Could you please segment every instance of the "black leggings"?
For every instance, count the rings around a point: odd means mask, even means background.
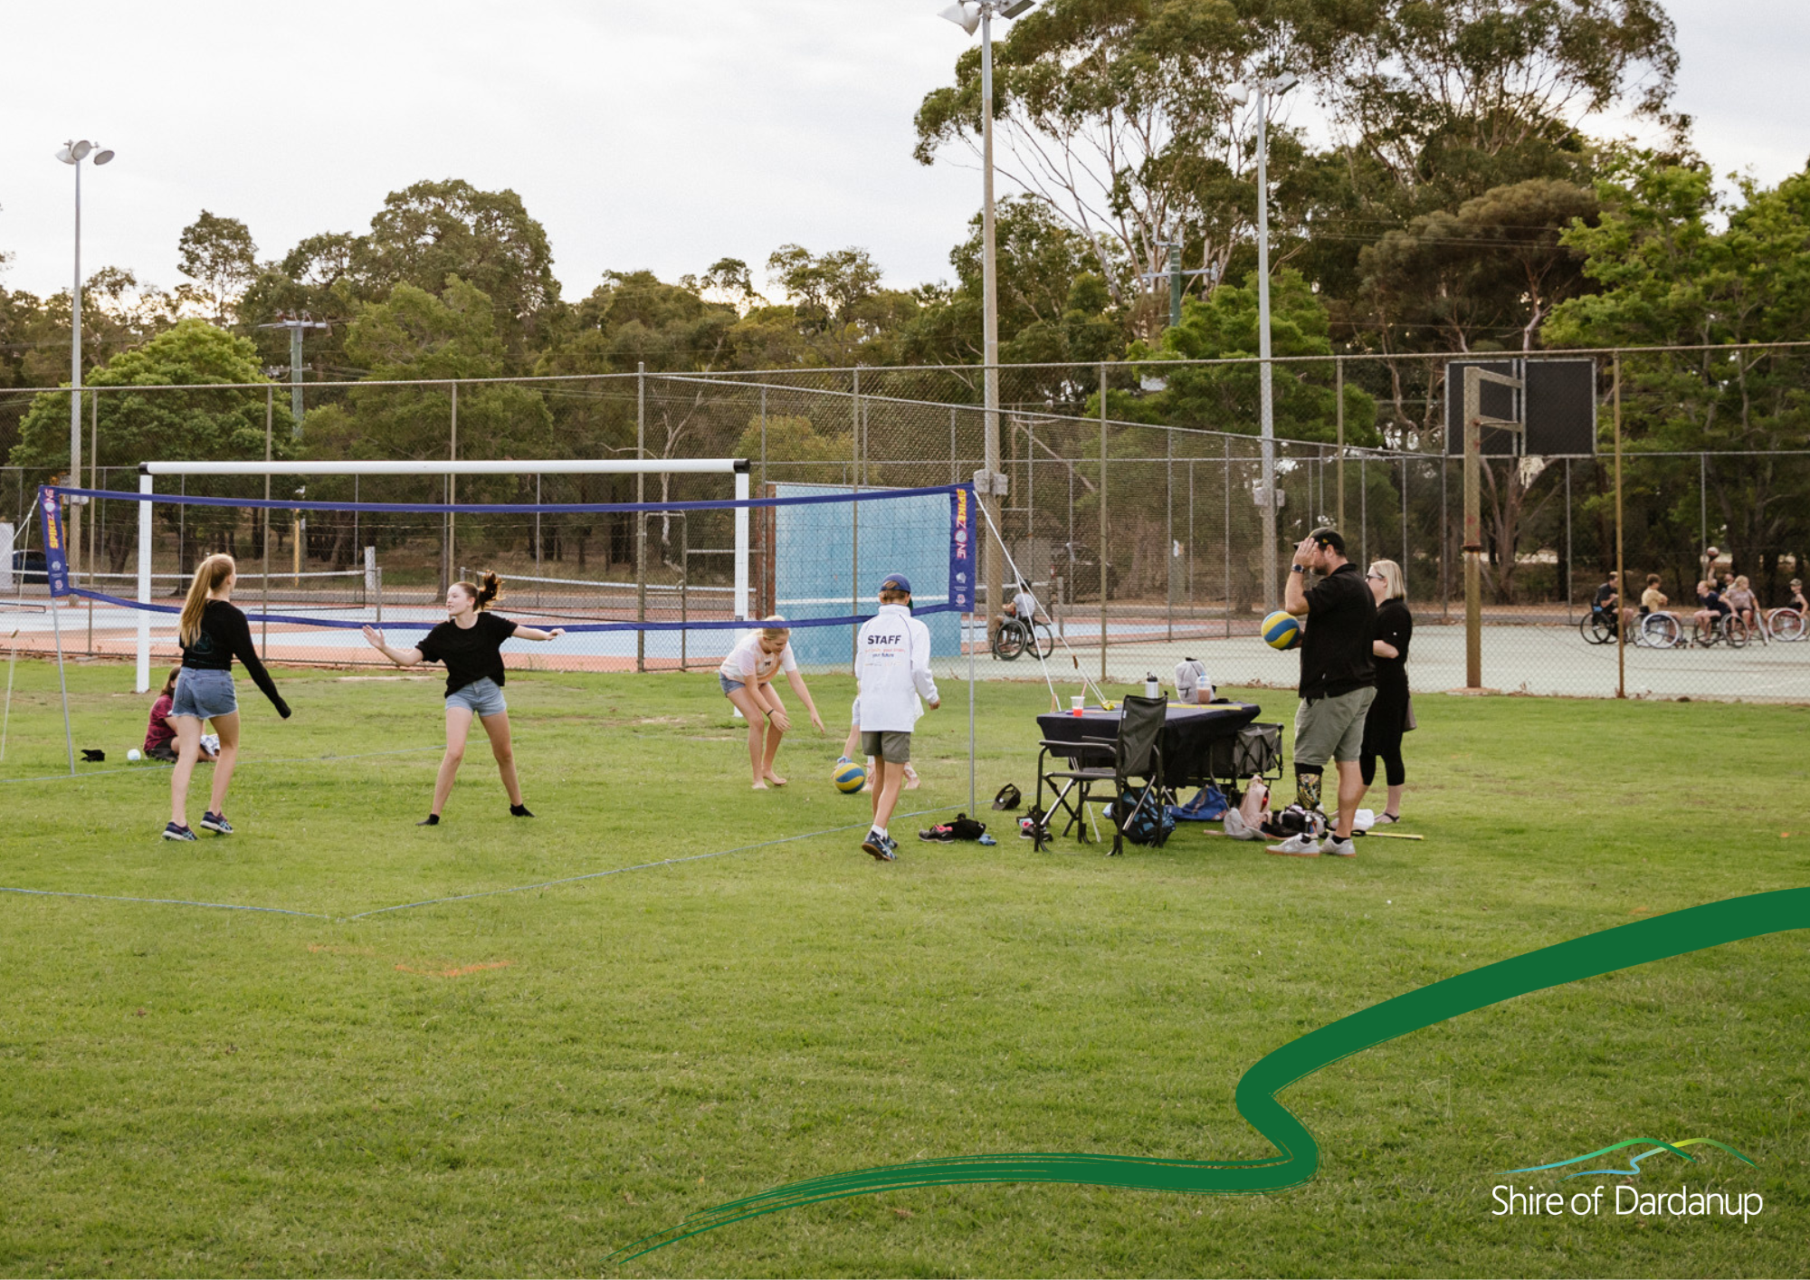
[[[1392,746],[1375,754],[1365,751],[1359,758],[1362,780],[1367,788],[1375,782],[1376,764],[1379,753],[1385,766],[1387,786],[1402,786],[1405,782],[1405,768],[1402,758],[1399,738]]]

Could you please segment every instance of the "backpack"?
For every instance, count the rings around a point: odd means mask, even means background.
[[[1133,787],[1125,790],[1114,804],[1108,807],[1108,815],[1117,825],[1120,821],[1116,814],[1123,813],[1129,815],[1128,822],[1121,827],[1125,839],[1136,845],[1161,845],[1175,829],[1176,820],[1167,807],[1153,803],[1145,804],[1141,809],[1137,807],[1145,792],[1145,788]]]
[[[1221,819],[1230,811],[1226,798],[1215,786],[1208,784],[1201,789],[1194,798],[1181,805],[1170,806],[1169,815],[1178,821],[1216,821]]]
[[[1283,810],[1271,812],[1259,828],[1267,836],[1285,839],[1295,835],[1304,835],[1318,836],[1324,833],[1325,823],[1323,816],[1298,804],[1292,804]]]

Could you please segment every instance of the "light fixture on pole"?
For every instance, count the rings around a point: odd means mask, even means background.
[[[993,152],[992,19],[1014,19],[1032,10],[1039,0],[964,0],[941,11],[941,16],[961,27],[971,37],[978,29],[982,41],[981,108],[983,145],[983,266],[984,472],[976,477],[976,491],[994,530],[1002,533],[999,498],[1006,493],[1006,477],[1000,472],[997,271]],[[990,649],[1004,595],[1004,565],[1002,552],[989,539],[984,573]]]
[[[1235,105],[1245,105],[1254,95],[1257,108],[1257,227],[1259,319],[1261,476],[1263,549],[1262,560],[1264,607],[1267,613],[1277,607],[1278,562],[1272,359],[1271,352],[1267,139],[1269,99],[1279,98],[1300,83],[1299,75],[1284,73],[1248,86],[1237,84],[1229,86],[1225,95]]]
[[[110,149],[98,149],[88,140],[70,140],[56,154],[56,159],[75,169],[74,273],[72,293],[72,363],[70,413],[70,484],[80,486],[81,453],[82,327],[81,212],[81,164],[89,158],[96,166],[108,164],[116,154]],[[71,503],[67,523],[67,552],[71,574],[75,573],[80,524],[79,507]]]
[[[259,329],[287,329],[290,336],[290,363],[288,367],[291,385],[292,437],[299,442],[303,433],[302,425],[303,415],[302,375],[306,367],[303,363],[303,335],[306,330],[328,330],[332,326],[327,322],[314,320],[309,312],[292,313],[278,311],[275,323],[258,325]]]

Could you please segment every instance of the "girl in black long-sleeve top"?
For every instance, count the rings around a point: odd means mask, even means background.
[[[236,579],[236,564],[230,556],[218,554],[207,557],[197,568],[180,616],[178,638],[183,655],[171,712],[178,742],[178,761],[172,773],[171,820],[162,833],[166,840],[191,841],[198,839],[186,822],[187,792],[200,749],[203,721],[211,721],[220,739],[210,804],[199,825],[222,836],[234,831],[222,813],[239,746],[239,715],[231,667],[236,656],[284,720],[292,713],[257,655],[245,615],[228,601]]]

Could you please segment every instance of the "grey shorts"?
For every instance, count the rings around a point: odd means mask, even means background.
[[[180,671],[172,702],[171,716],[209,720],[238,712],[234,679],[230,671],[185,668]]]
[[[910,760],[911,733],[898,731],[862,731],[861,736],[861,749],[863,754],[891,764],[907,764]]]
[[[1366,687],[1333,697],[1325,697],[1299,703],[1295,725],[1294,754],[1296,768],[1322,768],[1328,760],[1355,762],[1360,756],[1367,713],[1376,695],[1375,687]]]
[[[485,718],[506,712],[506,704],[502,690],[490,677],[484,677],[447,695],[445,700],[448,707],[464,707],[480,718]]]

